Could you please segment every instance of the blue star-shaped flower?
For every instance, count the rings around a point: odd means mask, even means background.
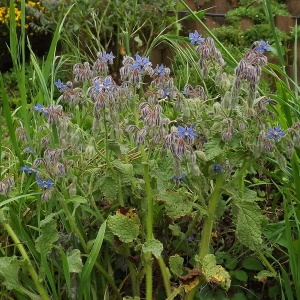
[[[67,85],[63,84],[63,82],[59,79],[55,82],[54,83],[54,84],[59,90],[61,92],[65,91],[67,87]]]
[[[48,113],[42,105],[38,103],[38,105],[37,103],[34,107],[34,110],[38,111],[40,113],[45,115],[46,117],[48,114]]]
[[[173,178],[176,183],[177,184],[181,182],[186,180],[186,176],[187,175],[183,174],[180,176],[174,175]]]
[[[31,168],[26,165],[25,166],[20,168],[21,170],[26,172],[30,175],[34,173],[35,173],[39,172],[35,169]]]
[[[154,70],[155,74],[160,77],[163,77],[165,73],[165,68],[163,64],[160,64],[162,65],[156,67]]]
[[[200,44],[206,39],[204,38],[200,35],[199,34],[197,30],[195,30],[194,33],[189,33],[189,39],[191,40],[190,43],[194,45],[195,44]]]
[[[262,54],[263,53],[266,51],[270,51],[271,49],[269,44],[267,44],[269,43],[262,40],[260,41],[260,45],[256,47],[255,46],[255,50],[256,50]]]
[[[279,124],[278,126],[274,128],[270,128],[268,129],[269,133],[269,134],[265,137],[269,139],[273,139],[277,142],[279,141],[280,137],[285,136],[285,134],[286,133],[282,132],[281,127]]]
[[[193,132],[193,126],[188,127],[186,126],[187,127],[178,126],[177,128],[178,130],[177,137],[182,137],[186,138],[198,136]]]
[[[49,179],[46,181],[40,180],[42,179],[37,178],[37,181],[38,185],[44,189],[50,189],[54,187],[54,185],[51,179]]]
[[[142,73],[144,68],[148,66],[151,66],[152,64],[149,59],[149,57],[141,57],[140,55],[136,54],[136,59],[135,63],[131,66],[131,69],[138,69],[139,73]]]
[[[108,53],[104,52],[102,54],[102,61],[104,62],[108,62],[108,60],[111,64],[113,61],[113,60],[115,57],[112,52]]]

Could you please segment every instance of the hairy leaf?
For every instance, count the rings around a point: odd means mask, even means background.
[[[72,273],[80,273],[83,267],[80,250],[78,249],[73,249],[72,251],[67,257],[68,264],[69,268],[69,272]]]
[[[204,150],[205,148],[206,160],[208,161],[212,160],[216,157],[224,152],[224,151],[221,147],[220,143],[220,139],[213,139],[205,143]]]
[[[187,195],[183,194],[179,192],[172,191],[168,191],[170,192],[161,195],[159,199],[160,200],[165,202],[165,205],[166,213],[171,219],[175,220],[183,216],[185,216],[191,213],[192,209],[192,204],[188,199]]]
[[[131,164],[126,164],[118,160],[116,160],[111,163],[118,172],[121,178],[121,181],[124,183],[128,182],[133,178],[134,174],[133,169],[133,165]]]
[[[26,261],[21,261],[17,259],[17,257],[13,256],[15,257],[1,257],[0,260],[0,277],[3,279],[2,284],[6,286],[7,289],[12,290],[10,289],[15,289],[19,290],[20,283],[19,282],[18,276],[19,270],[21,266],[24,266],[25,262]]]
[[[170,257],[169,259],[169,263],[170,269],[172,273],[178,276],[182,275],[183,269],[183,267],[184,259],[180,256],[176,254],[176,255]]]
[[[113,179],[113,178],[105,176],[106,177],[101,178],[100,181],[100,187],[99,187],[101,192],[108,201],[112,201],[116,199],[117,197],[118,190],[116,187],[118,186],[118,182]]]
[[[202,271],[207,281],[207,282],[217,284],[219,285],[227,291],[230,287],[231,281],[229,273],[220,265],[216,265],[216,259],[214,255],[212,254],[207,254],[202,260]]]
[[[50,253],[52,247],[51,244],[52,244],[58,240],[58,234],[56,222],[53,218],[55,214],[50,214],[50,215],[45,218],[45,219],[41,221],[40,225],[41,229],[41,235],[36,239],[35,246],[38,252],[44,255]]]
[[[240,242],[250,249],[252,250],[256,250],[260,248],[262,243],[262,239],[261,237],[262,233],[262,229],[261,227],[263,219],[260,208],[255,202],[245,201],[236,202],[237,211],[236,236]]]
[[[108,227],[110,228],[114,235],[116,235],[120,240],[121,241],[125,243],[129,243],[136,239],[139,233],[139,224],[134,220],[130,219],[122,214],[118,214],[113,216],[109,216],[108,221]]]
[[[157,259],[161,254],[161,253],[163,250],[163,246],[161,242],[155,239],[154,239],[146,241],[143,245],[142,250],[145,254],[145,252],[151,252]]]

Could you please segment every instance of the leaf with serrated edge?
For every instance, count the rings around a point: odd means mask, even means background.
[[[263,218],[261,214],[261,211],[259,207],[256,203],[248,201],[240,201],[235,205],[238,209],[237,216],[236,231],[236,235],[240,242],[247,247],[252,250],[256,250],[260,248],[262,244],[262,237],[261,239],[262,231],[261,226]]]
[[[116,235],[120,240],[121,241],[125,243],[129,243],[136,239],[139,233],[139,224],[134,220],[130,219],[123,215],[120,214],[112,216],[109,216],[108,221],[108,227],[110,228],[114,235]]]

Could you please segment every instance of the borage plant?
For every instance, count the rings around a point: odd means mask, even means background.
[[[116,83],[108,72],[114,57],[113,53],[99,52],[95,63],[79,62],[73,67],[74,80],[64,83],[57,79],[55,85],[62,94],[56,103],[46,106],[36,103],[30,112],[34,135],[28,138],[22,124],[16,130],[25,163],[14,180],[9,172],[0,183],[1,199],[33,192],[40,194],[40,200],[29,198],[21,210],[35,211],[34,215],[20,214],[20,222],[26,224],[19,239],[7,222],[17,214],[1,209],[0,220],[16,243],[24,259],[29,259],[21,243],[34,236],[28,246],[40,272],[38,276],[32,265],[27,268],[31,273],[37,290],[20,288],[18,280],[1,271],[5,287],[27,295],[38,292],[46,300],[51,293],[56,299],[101,299],[110,295],[112,299],[151,299],[155,296],[160,299],[194,299],[208,282],[215,290],[236,291],[231,285],[233,273],[217,262],[219,252],[230,248],[220,242],[229,233],[221,231],[221,221],[226,217],[230,219],[231,236],[262,261],[265,267],[256,277],[262,280],[276,276],[276,271],[265,255],[269,250],[262,237],[262,227],[267,221],[259,204],[263,201],[251,183],[252,178],[265,175],[276,167],[275,160],[284,169],[298,139],[300,126],[297,122],[290,128],[283,128],[277,122],[273,107],[277,102],[257,92],[262,68],[268,62],[264,52],[270,49],[265,41],[256,41],[245,54],[232,75],[224,71],[225,63],[212,38],[202,38],[196,30],[188,36],[199,56],[199,65],[205,82],[213,82],[219,94],[217,98],[211,100],[207,87],[186,85],[182,92],[175,86],[169,69],[163,65],[153,66],[147,56],[125,56],[120,71],[120,84]],[[8,251],[5,257],[0,258],[0,263],[6,263],[6,271],[15,266],[15,274],[24,279],[22,260]],[[58,277],[51,272],[60,272]]]

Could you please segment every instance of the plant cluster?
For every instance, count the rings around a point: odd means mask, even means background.
[[[296,123],[289,126],[278,123],[274,108],[278,103],[267,95],[260,95],[258,91],[262,69],[267,63],[265,52],[270,50],[269,44],[262,40],[254,42],[241,59],[233,75],[225,70],[225,62],[213,39],[203,37],[195,31],[189,34],[189,39],[197,56],[203,83],[193,86],[187,83],[182,92],[174,83],[171,70],[163,65],[152,66],[149,57],[124,55],[120,69],[120,82],[116,82],[109,73],[109,65],[114,64],[115,54],[99,50],[94,61],[77,61],[73,67],[73,79],[65,83],[58,79],[53,83],[61,95],[56,101],[34,103],[28,114],[28,124],[21,118],[15,118],[18,149],[22,149],[18,163],[4,153],[5,171],[0,182],[1,204],[0,221],[15,243],[19,253],[7,246],[0,257],[0,273],[4,287],[25,295],[49,299],[49,293],[56,299],[104,298],[107,294],[116,299],[140,299],[145,294],[146,298],[173,299],[177,296],[186,299],[194,299],[208,293],[214,297],[231,293],[245,296],[244,290],[236,287],[246,282],[244,269],[255,266],[257,281],[275,280],[278,269],[269,262],[274,250],[262,234],[270,221],[260,206],[265,200],[255,187],[254,179],[269,175],[275,168],[280,178],[300,141],[300,124]],[[26,270],[31,274],[35,289],[24,286]],[[24,241],[34,259],[35,269],[23,245]],[[234,258],[237,244],[243,265]],[[221,221],[228,217],[228,228],[221,228]],[[213,82],[214,90],[208,89],[207,81]],[[58,275],[54,276],[51,269],[57,269]],[[260,257],[262,263],[250,255]],[[212,92],[219,95],[215,98],[211,97]],[[225,241],[229,234],[232,242]],[[242,254],[246,249],[251,255]],[[277,180],[274,186],[282,184]],[[256,293],[249,287],[249,293]]]
[[[269,38],[273,36],[269,24],[269,20],[264,7],[259,1],[243,1],[238,3],[236,7],[228,11],[225,16],[226,20],[226,25],[212,30],[218,39],[226,44],[236,45],[240,45],[240,50],[244,51],[253,41],[262,39],[267,40],[271,43],[274,42]],[[291,15],[284,4],[277,1],[271,1],[270,4],[273,17],[278,16],[289,16]],[[281,31],[276,29],[278,39],[279,37],[280,42],[285,43],[291,39],[292,37]],[[250,28],[241,29],[240,24],[242,19],[250,20],[253,24],[248,26]]]

